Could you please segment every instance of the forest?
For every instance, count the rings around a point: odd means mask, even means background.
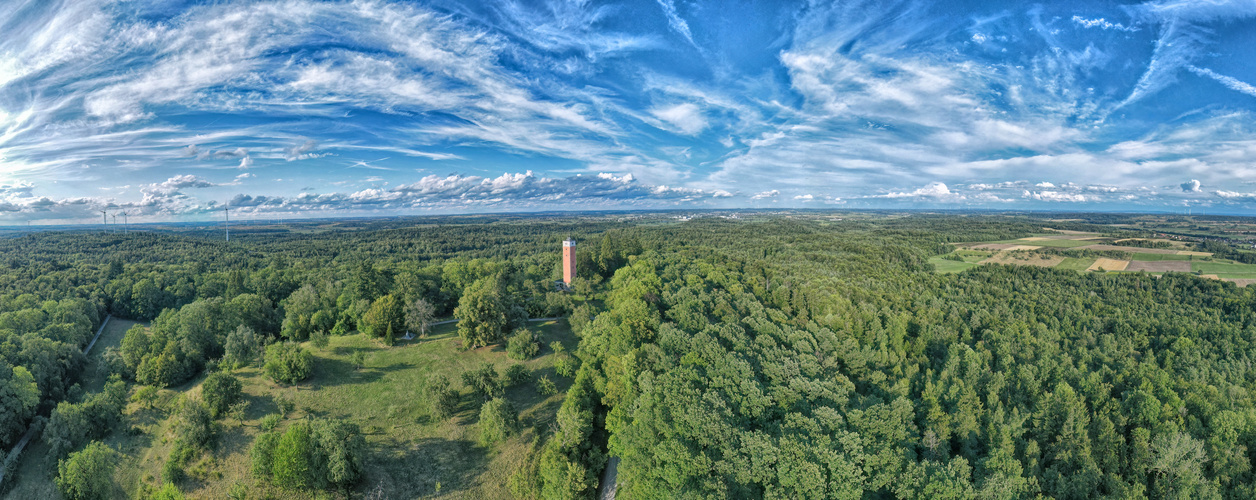
[[[1042,218],[1010,214],[813,214],[688,219],[622,217],[454,219],[351,230],[234,233],[228,244],[210,234],[41,232],[0,239],[0,443],[7,452],[31,427],[38,431],[48,458],[0,484],[13,495],[16,483],[43,480],[66,498],[210,498],[227,490],[232,498],[301,498],[478,497],[564,499],[595,498],[609,463],[615,462],[619,498],[1254,498],[1256,445],[1256,290],[1184,273],[1116,273],[991,264],[948,274],[935,273],[930,258],[954,252],[956,243],[1019,239],[1043,231]],[[329,392],[329,373],[352,373],[371,363],[344,352],[354,366],[330,366],[343,346],[367,344],[404,359],[435,337],[457,342],[422,367],[455,366],[455,356],[477,355],[494,361],[423,379],[408,426],[472,425],[479,441],[453,454],[493,452],[506,470],[401,490],[373,480],[371,465],[393,450],[380,426],[365,415],[277,412],[248,417],[241,400],[263,397],[282,408],[285,391]],[[93,375],[82,351],[107,316],[142,322],[104,350]],[[128,456],[157,449],[116,445],[137,431],[162,442],[160,470],[146,476],[127,471]],[[579,274],[569,292],[559,292],[561,240],[576,238]],[[564,318],[574,342],[542,342],[530,319]],[[1142,237],[1092,221],[1050,222],[1053,228]],[[255,423],[239,446],[227,446],[230,423]],[[214,468],[241,462],[243,480]],[[530,408],[533,401],[553,401],[552,415]],[[1248,253],[1210,241],[1207,252]],[[430,330],[452,318],[448,338]],[[84,390],[87,377],[100,378],[99,390]]]

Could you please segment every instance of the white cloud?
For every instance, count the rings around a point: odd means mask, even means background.
[[[1211,78],[1219,82],[1228,88],[1232,90],[1256,97],[1256,86],[1252,85],[1229,76],[1219,74],[1209,69],[1199,67],[1192,65],[1186,65],[1187,69],[1199,75]]]
[[[680,104],[652,109],[651,114],[664,121],[674,126],[686,135],[697,135],[707,128],[708,124],[699,107],[692,103],[682,103]]]
[[[1112,23],[1103,18],[1091,19],[1084,18],[1080,16],[1074,15],[1071,20],[1077,24],[1084,28],[1099,28],[1105,30],[1111,30],[1133,32],[1140,31],[1137,27],[1132,26],[1128,27],[1120,23]]]
[[[780,194],[779,190],[770,190],[768,191],[759,192],[752,196],[751,199],[754,200],[771,199],[776,197]]]
[[[887,198],[931,198],[939,200],[946,199],[964,199],[964,197],[951,191],[945,183],[934,181],[925,186],[909,192],[892,192],[876,197]]]
[[[668,20],[668,23],[671,28],[683,37],[691,44],[696,46],[691,32],[687,22],[681,18],[678,13],[673,0],[657,0],[659,4],[662,8]]]
[[[1042,188],[1054,188],[1056,187],[1053,183],[1045,181],[1035,184],[1035,187]]]
[[[1201,181],[1194,179],[1186,182],[1181,183],[1180,186],[1184,192],[1201,192]]]
[[[798,195],[794,196],[794,200],[799,200],[804,202],[808,202],[814,200],[814,196],[810,194],[806,194],[802,195]]]

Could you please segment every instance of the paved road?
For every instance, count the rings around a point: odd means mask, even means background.
[[[614,500],[617,489],[617,468],[619,461],[618,457],[612,457],[609,458],[606,468],[603,473],[600,483],[598,498],[601,500]]]

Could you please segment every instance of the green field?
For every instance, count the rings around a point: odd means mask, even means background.
[[[250,404],[244,422],[224,419],[215,452],[188,467],[189,480],[181,484],[189,498],[229,498],[234,488],[247,490],[250,498],[310,498],[309,492],[280,489],[250,477],[248,452],[263,417],[277,412],[279,397],[293,401],[296,409],[277,428],[307,416],[341,419],[360,425],[370,446],[363,465],[365,474],[353,497],[377,491],[385,498],[414,498],[436,496],[459,498],[512,498],[506,486],[509,475],[524,457],[535,429],[551,426],[570,380],[556,375],[550,342],[560,341],[568,351],[574,351],[578,342],[564,320],[529,323],[529,327],[540,333],[544,347],[539,356],[524,363],[534,380],[506,390],[506,397],[520,410],[521,434],[490,447],[479,444],[478,407],[465,390],[460,412],[446,422],[432,419],[426,393],[427,383],[442,374],[456,387],[461,387],[460,374],[487,362],[495,365],[499,372],[518,361],[508,358],[501,345],[462,352],[454,324],[441,325],[426,339],[399,343],[391,349],[361,335],[333,337],[325,350],[304,345],[316,355],[312,377],[294,387],[281,387],[264,378],[258,366],[237,370]],[[146,409],[133,402],[127,410],[129,425],[141,433],[114,432],[105,442],[123,452],[124,458],[114,477],[122,489],[115,496],[134,497],[144,483],[155,485],[160,481],[162,464],[170,454],[169,419],[177,397],[198,393],[203,375],[182,386],[161,391],[157,409]],[[59,497],[45,464],[46,447],[40,444],[24,456],[17,483],[7,498],[55,498]],[[544,397],[535,390],[535,380],[544,374],[554,381],[561,393]],[[366,367],[356,370],[351,357],[358,351],[367,353]],[[109,337],[115,346],[122,336]]]
[[[1227,263],[1223,262],[1200,262],[1196,261],[1191,263],[1191,271],[1206,274],[1215,274],[1222,278],[1234,278],[1238,279],[1249,278],[1256,278],[1256,264]]]
[[[1090,265],[1094,263],[1095,259],[1093,258],[1083,258],[1069,257],[1054,267],[1057,269],[1083,271],[1087,270]]]
[[[929,258],[928,262],[934,265],[936,271],[940,273],[954,273],[963,271],[976,266],[978,264],[967,262],[963,262],[946,259],[939,256]]]

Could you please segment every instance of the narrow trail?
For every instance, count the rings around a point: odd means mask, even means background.
[[[0,466],[0,486],[2,486],[5,477],[5,473],[16,460],[24,449],[35,436],[36,430],[34,426],[29,426],[28,429],[21,438],[5,457],[2,468]],[[90,343],[84,348],[83,352],[86,357],[102,334],[112,315],[107,315]]]

